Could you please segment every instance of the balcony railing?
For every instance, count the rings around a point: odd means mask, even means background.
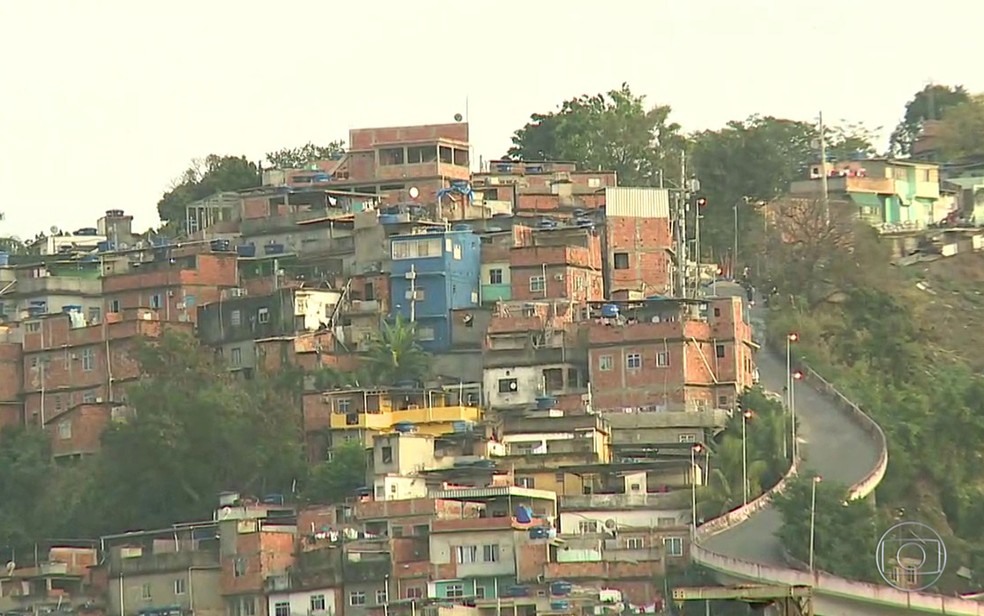
[[[688,506],[691,495],[689,491],[682,490],[663,493],[622,494],[597,494],[564,496],[560,498],[561,509],[566,511],[589,510],[615,510],[640,508],[651,509],[674,509]]]

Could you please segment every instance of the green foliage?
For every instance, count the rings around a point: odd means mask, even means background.
[[[9,428],[0,433],[0,515],[0,546],[22,547],[31,544],[40,531],[34,505],[43,497],[47,476],[53,469],[50,456],[48,437],[43,431],[33,428]]]
[[[738,250],[745,256],[757,253],[763,246],[761,210],[755,204],[761,202],[769,202],[786,193],[791,182],[808,177],[808,167],[820,160],[820,153],[816,145],[819,134],[818,127],[811,123],[768,117],[754,116],[746,120],[730,122],[720,130],[699,132],[691,138],[691,166],[700,179],[703,194],[709,202],[702,213],[702,241],[708,255],[720,255],[732,252],[736,206],[739,232],[742,239]],[[873,132],[858,124],[844,124],[825,129],[828,157],[845,160],[858,151],[873,153]]]
[[[866,500],[850,500],[847,487],[826,480],[814,484],[814,476],[801,477],[790,481],[783,492],[772,499],[784,523],[778,534],[781,543],[792,556],[804,563],[809,563],[811,515],[813,508],[813,491],[816,487],[814,533],[814,568],[853,579],[875,582],[880,580],[874,560],[881,527],[870,503]],[[858,555],[872,555],[867,558]]]
[[[635,95],[626,83],[619,88],[603,94],[583,95],[564,102],[559,111],[546,114],[532,114],[530,122],[514,133],[508,157],[519,160],[574,161],[586,169],[616,171],[620,185],[631,186],[658,185],[661,173],[675,181],[679,174],[679,157],[684,141],[678,125],[669,121],[670,106],[647,107],[643,96]]]
[[[398,315],[394,322],[387,321],[382,324],[379,336],[372,341],[364,360],[366,379],[374,385],[392,385],[408,382],[419,383],[425,380],[430,371],[430,355],[420,347],[414,325]]]
[[[947,161],[957,161],[981,157],[984,153],[984,95],[977,95],[948,109],[945,117],[942,121],[938,137],[938,153],[941,159]]]
[[[322,503],[337,503],[352,495],[354,491],[366,485],[367,451],[360,441],[348,441],[332,449],[329,459],[320,463],[314,467],[303,489],[303,498],[309,502]]]
[[[251,162],[244,156],[221,156],[212,154],[201,161],[194,161],[170,190],[164,193],[157,206],[160,219],[173,228],[182,229],[185,223],[185,207],[189,204],[222,191],[235,191],[258,186],[261,182],[260,174],[255,163]]]
[[[910,101],[906,104],[904,116],[890,137],[892,153],[898,156],[908,156],[911,152],[912,145],[918,135],[922,125],[927,120],[938,120],[943,119],[949,109],[970,100],[968,93],[962,86],[929,85],[916,93]]]
[[[789,459],[783,456],[784,444],[791,429],[789,419],[780,402],[767,397],[761,389],[745,391],[741,398],[741,409],[750,416],[745,418],[742,413],[736,412],[722,433],[718,434],[711,446],[712,452],[707,488],[701,492],[701,516],[707,519],[721,515],[743,504],[743,477],[742,424],[744,420],[749,502],[777,483],[789,467]]]
[[[314,162],[325,160],[339,160],[345,153],[345,142],[340,140],[330,142],[323,147],[310,142],[302,146],[293,148],[286,148],[265,154],[267,161],[278,169],[301,169]]]

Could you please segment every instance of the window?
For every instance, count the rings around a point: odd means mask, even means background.
[[[393,460],[393,448],[390,446],[381,447],[381,460],[383,464],[392,464]]]
[[[437,158],[437,147],[432,145],[433,146],[411,147],[407,147],[407,164],[419,164],[436,162]]]
[[[626,549],[643,549],[644,545],[644,540],[640,537],[630,537],[626,539]]]
[[[256,611],[255,607],[255,603],[253,597],[244,597],[240,599],[239,608],[239,616],[255,616]]]
[[[715,354],[718,359],[722,359],[726,357],[725,345],[721,344],[715,344]]]
[[[614,269],[619,270],[625,270],[629,268],[629,254],[626,252],[615,252],[614,255]]]
[[[581,520],[578,524],[578,530],[579,534],[590,534],[598,532],[598,525],[597,521],[593,520]]]
[[[59,439],[64,440],[70,439],[72,436],[72,426],[71,422],[66,420],[59,423],[58,426],[58,433]]]
[[[460,244],[454,244],[453,249],[453,260],[462,260],[462,249]]]
[[[482,558],[483,562],[499,562],[500,558],[500,546],[497,544],[487,544],[483,546],[483,553]]]
[[[517,379],[513,378],[502,378],[498,380],[498,393],[502,394],[511,393],[515,393],[518,389],[518,383]]]
[[[41,323],[36,321],[32,322],[25,323],[25,328],[28,333],[36,333],[40,331],[41,327]]]
[[[455,546],[455,552],[458,565],[459,564],[465,564],[478,562],[478,546],[472,545],[462,545],[460,546]]]
[[[349,413],[351,408],[351,399],[345,398],[336,400],[336,409],[338,413]]]
[[[601,185],[601,179],[599,178],[588,178],[587,183],[588,187],[591,188],[599,188]]]
[[[719,317],[721,316],[721,312],[720,308],[716,307],[713,310],[714,317]]]
[[[478,599],[482,599],[486,598],[487,594],[486,587],[482,586],[476,586],[475,591],[475,597]]]
[[[82,403],[87,404],[95,403],[97,396],[97,391],[85,391],[82,396]]]
[[[366,595],[364,591],[352,591],[349,595],[349,606],[362,606],[367,604]]]
[[[656,366],[662,368],[668,367],[670,362],[669,351],[662,351],[656,353]]]
[[[236,558],[233,563],[233,569],[234,577],[242,577],[246,575],[247,565],[246,559],[242,558]]]
[[[230,364],[235,367],[241,366],[242,362],[242,349],[238,347],[233,347],[230,351]]]
[[[144,583],[141,587],[141,599],[148,601],[152,599],[151,584],[149,583]]]
[[[230,314],[230,326],[241,326],[241,311],[237,309],[233,309]]]
[[[683,539],[680,537],[667,537],[663,539],[663,543],[666,555],[678,557],[683,555]]]
[[[290,606],[289,602],[276,602],[274,605],[274,616],[290,616]]]
[[[489,284],[503,284],[503,270],[498,268],[489,270]]]
[[[423,590],[419,587],[410,587],[405,589],[405,595],[407,599],[419,599],[423,597]]]
[[[101,307],[90,307],[88,311],[88,323],[93,324],[100,322],[101,318]]]
[[[379,160],[379,164],[384,166],[403,165],[405,161],[405,154],[404,150],[401,146],[400,148],[384,148],[379,150],[378,154]]]
[[[95,366],[95,354],[94,349],[90,348],[85,348],[82,352],[81,358],[82,366],[83,371],[93,371]]]
[[[174,595],[184,595],[186,592],[186,580],[183,578],[176,578],[173,582]]]
[[[718,408],[727,408],[730,404],[730,400],[728,396],[724,395],[720,395],[718,398]]]
[[[627,369],[633,370],[637,370],[642,367],[642,363],[641,354],[637,353],[631,353],[626,356],[626,365]]]
[[[559,473],[555,473],[555,481],[558,485],[559,486],[563,486],[565,482],[565,477],[566,479],[565,473],[561,472],[557,472]]]
[[[416,336],[419,341],[434,341],[436,336],[434,327],[420,325],[416,325],[415,329],[416,333]]]
[[[120,300],[115,299],[110,302],[110,312],[117,313],[121,312],[121,305]]]
[[[603,355],[599,357],[599,370],[604,371],[611,371],[613,368],[613,355]]]
[[[439,160],[441,163],[452,164],[453,160],[453,152],[451,147],[443,146],[439,146]]]
[[[387,603],[387,593],[386,589],[376,589],[375,594],[376,604],[383,604]]]
[[[257,314],[259,323],[269,323],[270,319],[269,309],[264,307],[259,309]]]
[[[545,277],[541,275],[530,277],[529,282],[529,291],[532,293],[544,293],[546,290],[546,286]]]
[[[313,611],[326,611],[326,602],[325,595],[321,594],[317,594],[315,595],[311,595],[310,600],[310,609]]]
[[[515,477],[515,486],[530,489],[535,489],[535,481],[533,477]]]
[[[160,293],[156,293],[150,296],[150,307],[153,309],[160,309],[163,305],[162,295]]]
[[[680,443],[696,443],[696,433],[681,433],[678,438]]]
[[[460,598],[464,596],[464,591],[462,583],[451,583],[446,586],[446,598]]]
[[[393,241],[391,248],[391,256],[393,260],[400,260],[430,257],[436,257],[442,254],[440,237],[431,239],[418,239]]]
[[[469,165],[469,154],[468,150],[460,149],[454,149],[453,156],[453,164],[457,166],[468,167]]]

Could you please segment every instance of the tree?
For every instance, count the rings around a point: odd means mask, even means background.
[[[789,482],[783,493],[774,497],[773,502],[784,522],[778,535],[785,549],[795,558],[805,563],[809,561],[811,517],[814,530],[814,564],[816,569],[855,579],[876,582],[880,577],[873,561],[878,541],[878,518],[867,500],[850,500],[846,487],[835,482],[821,481],[816,484],[816,505],[814,510],[813,503],[814,476],[800,476]],[[871,555],[871,558],[858,558],[858,554]]]
[[[897,156],[908,156],[924,122],[928,120],[937,120],[944,119],[947,112],[951,108],[968,101],[970,98],[966,90],[960,85],[954,87],[934,84],[927,86],[915,94],[911,100],[906,104],[904,116],[891,135],[891,152]]]
[[[968,100],[949,108],[940,125],[938,139],[938,151],[942,160],[951,161],[956,161],[984,156],[984,95],[976,95]]]
[[[772,201],[787,193],[792,181],[809,178],[808,167],[820,160],[818,127],[809,123],[770,117],[752,116],[746,120],[729,122],[722,130],[698,132],[692,139],[691,154],[692,167],[701,181],[701,191],[707,199],[707,205],[702,212],[702,241],[707,255],[722,255],[733,251],[736,218],[740,237],[739,251],[747,255],[758,254],[763,250],[766,238],[762,234],[762,210],[753,204]],[[842,160],[851,158],[858,152],[873,153],[873,132],[860,124],[843,123],[825,130],[828,158]]]
[[[98,502],[88,503],[97,514],[92,532],[167,525],[208,515],[220,490],[235,490],[253,494],[290,491],[292,483],[303,475],[303,459],[298,412],[287,392],[280,391],[264,376],[246,382],[234,376],[189,335],[168,332],[159,339],[142,342],[133,355],[141,367],[142,378],[127,390],[129,404],[137,411],[133,420],[113,426],[105,433],[99,459],[97,488],[93,492]]]
[[[162,197],[158,203],[158,212],[162,221],[175,229],[183,229],[185,224],[185,206],[219,192],[236,191],[259,186],[262,181],[256,163],[251,162],[244,156],[221,156],[212,154],[201,161],[193,161],[191,165]]]
[[[659,184],[661,175],[675,180],[679,174],[679,155],[684,143],[679,126],[669,121],[670,106],[647,107],[644,96],[635,95],[626,83],[621,88],[601,94],[580,96],[564,102],[559,111],[546,114],[533,114],[529,123],[515,131],[507,157],[517,160],[575,161],[584,169],[616,171],[619,184],[629,186],[649,186]]]
[[[365,358],[366,375],[375,385],[392,385],[408,382],[419,383],[425,379],[430,369],[430,356],[420,347],[414,323],[410,323],[398,315],[394,322],[387,321],[382,324],[379,337],[372,340]]]
[[[314,467],[304,487],[303,496],[309,503],[338,503],[351,496],[358,489],[366,485],[367,451],[360,441],[347,441],[331,450],[329,459],[320,463]]]
[[[17,427],[4,429],[0,434],[0,492],[3,496],[0,500],[0,547],[21,548],[32,545],[43,530],[36,515],[39,504],[43,498],[50,474],[54,469],[51,461],[48,437],[41,429]]]
[[[311,142],[299,147],[291,148],[284,148],[274,152],[267,153],[266,158],[269,163],[278,169],[298,169],[303,168],[312,163],[324,160],[339,160],[345,153],[345,141],[339,140],[330,142],[324,146],[318,146]]]

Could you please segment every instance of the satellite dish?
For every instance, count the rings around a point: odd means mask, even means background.
[[[458,113],[454,115],[454,119],[456,122],[460,122],[464,119],[463,118],[462,114]]]
[[[409,190],[409,196],[413,199],[417,199],[420,193],[419,189],[415,186],[411,186]]]
[[[608,530],[613,530],[616,528],[617,524],[615,520],[610,518],[604,521],[604,527]]]
[[[49,230],[52,235],[56,235],[60,233],[60,230],[58,226],[54,225],[52,225]]]
[[[14,571],[16,568],[16,564],[14,561],[10,561],[6,563],[6,570],[8,575],[12,575]]]

